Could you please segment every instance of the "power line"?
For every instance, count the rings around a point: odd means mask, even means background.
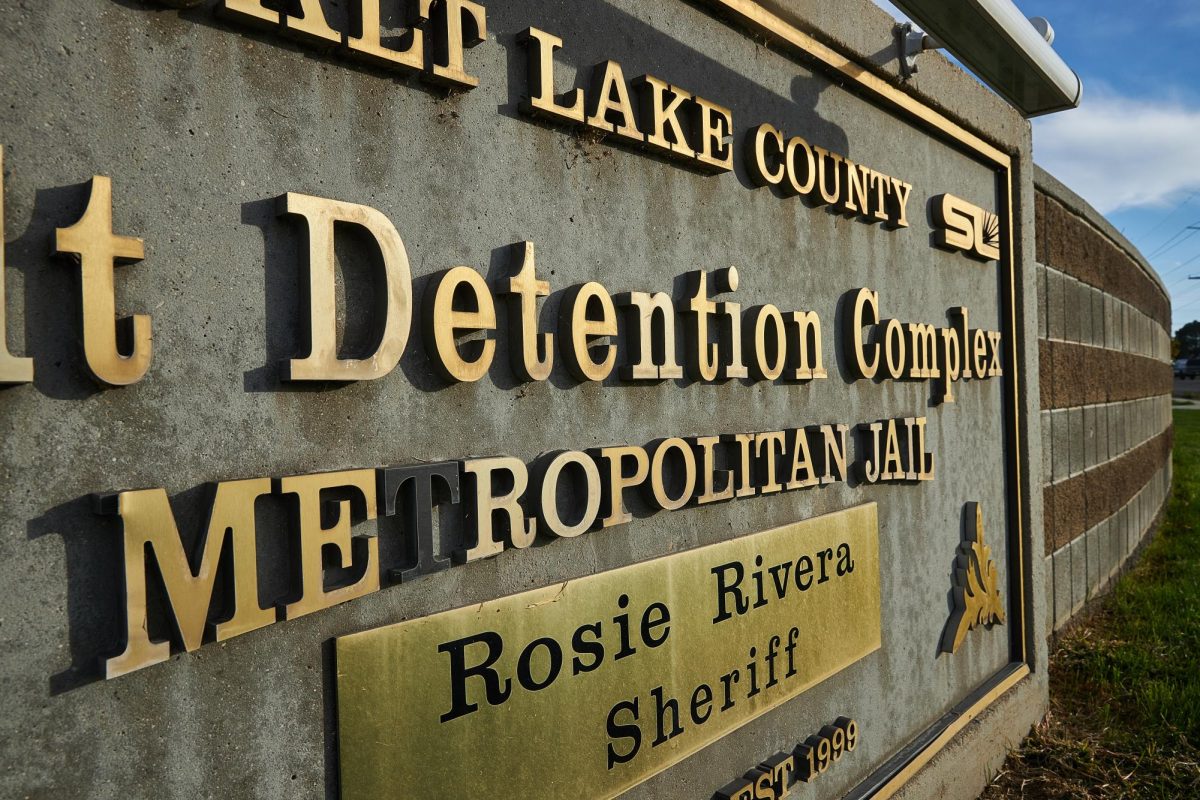
[[[1186,307],[1186,303],[1181,305],[1182,301],[1186,299],[1190,300],[1200,300],[1200,286],[1189,285],[1184,288],[1179,289],[1174,293],[1178,296],[1172,296],[1172,307]]]
[[[1173,274],[1182,268],[1200,260],[1200,253],[1191,258],[1175,266],[1160,276],[1164,281],[1169,275]]]
[[[1183,287],[1177,290],[1177,292],[1181,297],[1190,294],[1194,294],[1200,286],[1188,285],[1184,285]],[[1189,278],[1189,281],[1198,279],[1196,278]]]
[[[1189,275],[1183,274],[1169,281],[1164,281],[1164,284],[1169,291],[1174,290],[1178,291],[1188,288],[1188,283],[1191,279]]]
[[[1200,301],[1200,293],[1194,291],[1189,293],[1184,293],[1177,299],[1173,299],[1172,306],[1173,312],[1179,309],[1188,308]],[[1182,302],[1186,299],[1187,302]]]
[[[1193,224],[1186,227],[1169,240],[1148,258],[1154,258],[1160,256],[1173,249],[1180,244],[1186,241],[1200,231],[1200,224]]]
[[[1187,228],[1186,226],[1177,232],[1169,238],[1159,246],[1159,250],[1177,239],[1186,233]],[[1158,253],[1157,249],[1155,252]]]
[[[1163,226],[1172,218],[1188,203],[1200,193],[1200,190],[1192,193],[1175,207],[1171,212],[1160,219],[1157,224],[1152,227],[1149,231],[1142,235],[1142,238],[1147,238]]]

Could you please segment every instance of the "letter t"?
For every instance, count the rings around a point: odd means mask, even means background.
[[[82,218],[75,225],[56,230],[56,253],[77,255],[81,271],[81,283],[84,351],[88,368],[96,380],[114,386],[130,385],[142,379],[148,370],[151,360],[151,319],[146,314],[131,317],[132,353],[123,356],[118,349],[115,315],[114,267],[118,264],[140,261],[144,258],[144,245],[140,238],[114,235],[112,227],[112,187],[110,178],[96,175],[91,181],[91,197]]]
[[[444,502],[447,494],[450,504],[460,503],[460,488],[459,467],[457,462],[444,462],[433,464],[420,464],[407,467],[388,468],[382,471],[381,484],[384,504],[383,516],[396,516],[398,494],[405,484],[409,484],[407,498],[409,505],[405,531],[408,541],[409,566],[391,572],[392,577],[402,582],[410,581],[422,575],[445,570],[450,566],[451,560],[439,557],[433,529],[433,515],[435,503]],[[435,493],[434,485],[435,479],[443,485],[443,490]]]
[[[549,283],[538,279],[536,275],[536,257],[534,243],[527,240],[514,246],[521,260],[519,270],[507,283],[507,292],[513,299],[510,316],[511,337],[518,343],[510,347],[512,369],[523,381],[543,381],[549,377],[553,364],[553,334],[537,335],[537,298],[548,296],[550,291]],[[539,356],[539,337],[541,341],[541,353]]]

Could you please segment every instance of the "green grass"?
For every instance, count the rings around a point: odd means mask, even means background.
[[[1060,798],[1117,798],[1165,800],[1200,797],[1200,412],[1184,411],[1175,414],[1174,486],[1159,533],[1143,553],[1136,567],[1120,579],[1115,589],[1060,640],[1050,663],[1051,712],[1007,763],[983,797],[989,800]]]

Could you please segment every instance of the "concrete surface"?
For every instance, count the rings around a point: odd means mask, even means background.
[[[611,568],[872,500],[880,503],[884,644],[879,652],[628,793],[631,798],[704,797],[754,764],[843,713],[857,718],[864,733],[856,754],[796,798],[837,797],[1009,661],[1008,628],[974,631],[959,655],[938,655],[964,502],[981,501],[1003,586],[1008,576],[1002,381],[965,384],[954,406],[930,407],[923,383],[852,384],[832,346],[839,295],[863,284],[881,292],[884,315],[943,324],[947,307],[969,304],[973,326],[1000,327],[996,270],[932,248],[921,198],[944,190],[995,209],[995,174],[687,3],[593,2],[586,6],[518,0],[489,4],[489,40],[466,58],[481,88],[453,96],[213,18],[211,1],[180,12],[137,0],[0,0],[0,143],[5,144],[9,325],[14,352],[36,358],[36,383],[0,392],[4,441],[0,533],[0,682],[10,705],[0,724],[0,796],[70,798],[336,798],[337,771],[332,638]],[[91,511],[91,493],[161,485],[170,493],[185,537],[195,537],[205,482],[502,453],[530,460],[549,449],[825,422],[855,422],[927,413],[939,478],[926,486],[835,487],[639,518],[627,526],[462,567],[220,644],[111,682],[98,680],[97,663],[119,647],[119,530]],[[598,279],[612,292],[672,290],[685,271],[737,265],[743,274],[738,301],[817,310],[825,324],[829,380],[806,385],[578,385],[559,368],[547,383],[518,385],[508,370],[503,336],[494,369],[478,384],[447,387],[435,377],[415,334],[399,369],[382,381],[298,389],[280,382],[280,361],[302,354],[300,268],[304,234],[274,214],[274,198],[292,190],[374,206],[393,220],[409,251],[418,295],[437,271],[465,263],[494,280],[509,274],[508,245],[534,240],[540,273],[553,286],[542,319],[553,319],[565,288]],[[715,178],[519,115],[526,57],[515,36],[531,24],[565,38],[561,80],[607,57],[621,61],[629,78],[646,71],[732,106],[739,131],[765,120],[914,184],[914,228],[893,233],[752,188],[743,169]],[[1018,323],[1026,435],[1021,452],[1027,636],[1034,675],[975,723],[904,792],[903,797],[969,797],[1046,707],[1045,580],[1040,552],[1042,464],[1029,127],[997,98],[937,56],[929,56],[914,89],[1016,155]],[[87,377],[80,359],[72,266],[46,256],[54,229],[77,220],[94,173],[114,178],[116,232],[145,237],[148,258],[118,271],[118,309],[153,314],[155,357],[147,380],[123,390],[101,390]],[[891,20],[865,0],[832,5],[788,0],[783,10],[887,75]],[[259,521],[272,567],[263,578],[263,603],[281,601],[290,587],[279,539],[285,508],[267,500]],[[372,257],[353,239],[338,249],[344,264]],[[460,530],[451,519],[441,529],[447,550]],[[399,541],[385,520],[377,526],[384,541]],[[349,279],[352,299],[370,293]]]

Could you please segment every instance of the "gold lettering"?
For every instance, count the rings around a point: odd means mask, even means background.
[[[286,379],[293,381],[345,381],[378,379],[388,374],[397,365],[408,341],[412,314],[411,274],[408,256],[404,244],[392,223],[380,212],[370,207],[288,192],[280,200],[280,214],[304,217],[307,225],[309,244],[309,281],[311,349],[308,356],[288,361]],[[362,358],[337,358],[337,337],[334,236],[336,222],[359,225],[372,235],[380,249],[385,275],[387,306],[378,346],[374,353]]]
[[[749,496],[754,495],[757,491],[753,484],[752,447],[756,437],[753,433],[733,434],[733,441],[737,444],[739,458],[738,463],[738,485],[734,495],[738,499]]]
[[[583,123],[585,118],[583,89],[576,88],[563,97],[570,99],[564,104],[556,98],[554,86],[554,52],[563,47],[563,39],[531,26],[520,34],[519,40],[530,45],[529,74],[530,98],[522,103],[522,110],[533,115],[542,115],[575,123]]]
[[[727,172],[733,170],[733,148],[732,143],[733,125],[732,112],[728,109],[698,96],[694,98],[700,110],[700,148],[695,157],[701,162],[717,172]]]
[[[813,468],[806,430],[796,428],[793,432],[793,456],[789,479],[785,486],[788,491],[814,486],[818,484],[818,479]]]
[[[973,360],[972,364],[974,375],[977,379],[986,379],[988,366],[987,359],[988,352],[987,335],[983,329],[978,329],[973,332]]]
[[[875,190],[875,200],[872,210],[872,214],[878,221],[887,221],[889,218],[886,205],[886,199],[891,190],[891,177],[872,170],[869,175],[869,181]]]
[[[410,15],[407,46],[402,49],[393,49],[382,44],[380,10],[381,0],[358,0],[356,7],[360,36],[346,36],[346,45],[353,54],[366,60],[388,67],[399,67],[406,71],[421,71],[425,65],[424,32],[421,27],[430,16],[432,0],[419,0]]]
[[[722,380],[748,377],[749,373],[743,362],[742,339],[741,304],[731,302],[722,302],[717,304],[717,312],[723,319],[725,327],[728,332],[728,345],[729,363],[720,365],[719,376]],[[738,288],[740,281],[738,270],[733,266],[717,271],[714,276],[714,285],[715,293],[735,292]]]
[[[823,353],[821,323],[816,312],[804,312],[796,311],[789,315],[796,332],[796,344],[795,357],[790,360],[795,365],[791,376],[792,380],[802,380],[823,379],[827,377],[827,372],[823,365]]]
[[[904,479],[910,481],[917,481],[916,467],[918,466],[915,450],[915,418],[907,417],[903,420],[907,437],[907,449],[905,463],[907,468],[903,475]]]
[[[835,425],[821,425],[818,429],[823,438],[823,464],[820,482],[824,485],[845,479],[847,472],[847,452],[848,426],[844,424]]]
[[[220,10],[223,14],[255,27],[274,27],[280,24],[281,18],[280,12],[267,9],[263,5],[261,0],[223,0]]]
[[[873,170],[846,159],[847,177],[847,190],[844,205],[847,212],[860,214],[864,217],[868,215],[868,183]]]
[[[917,476],[917,481],[932,481],[936,478],[934,454],[926,452],[925,448],[927,417],[917,417],[914,422],[917,431],[916,440],[916,454],[918,459]]]
[[[967,204],[955,196],[948,194],[943,194],[930,201],[935,230],[934,235],[934,244],[944,249],[968,252],[974,248],[974,223],[967,211]]]
[[[704,478],[703,491],[696,499],[698,505],[727,500],[733,497],[734,489],[733,470],[724,470],[720,473],[724,478],[724,488],[719,491],[715,491],[715,478],[716,474],[714,448],[720,441],[720,436],[705,436],[693,438],[693,445],[700,449],[701,457],[701,470]]]
[[[880,462],[882,455],[881,435],[883,428],[883,424],[879,422],[873,423],[864,423],[857,426],[864,434],[865,441],[866,457],[862,459],[861,466],[864,483],[871,484],[877,483],[881,479]]]
[[[696,466],[693,451],[682,438],[668,438],[658,444],[651,459],[650,474],[651,493],[656,505],[663,510],[676,510],[686,505],[693,495],[696,481]],[[665,472],[666,456],[673,450],[678,453],[683,466],[681,486],[678,490],[678,496],[672,498],[668,490]]]
[[[841,180],[842,164],[845,160],[843,156],[817,146],[813,146],[817,168],[817,186],[820,198],[824,203],[833,205],[837,204],[841,196]],[[833,178],[833,189],[828,188],[828,178],[831,173]]]
[[[886,433],[886,440],[882,471],[879,476],[880,480],[903,480],[904,473],[899,442],[897,434],[895,420],[889,420],[885,423]]]
[[[293,0],[299,4],[301,16],[297,17],[286,13],[282,14],[283,29],[285,33],[295,38],[321,44],[330,43],[339,44],[343,41],[341,34],[329,26],[323,11],[320,0]]]
[[[544,528],[554,535],[563,538],[574,538],[588,531],[594,523],[599,513],[602,489],[599,471],[593,459],[578,451],[563,451],[553,457],[542,473],[539,490],[539,519]],[[583,513],[579,520],[571,525],[564,522],[558,509],[558,490],[562,474],[568,466],[577,466],[584,476],[583,501]]]
[[[874,379],[879,366],[879,348],[877,344],[866,344],[863,335],[863,328],[878,323],[878,294],[864,287],[852,293],[852,313],[846,318],[849,329],[845,333],[846,339],[850,341],[851,349],[849,362],[853,373],[859,378]]]
[[[883,338],[885,367],[890,378],[897,381],[903,377],[906,363],[906,347],[903,326],[898,320],[889,319],[884,326]]]
[[[940,374],[936,364],[936,330],[932,325],[924,324],[908,323],[907,327],[912,351],[909,366],[908,377],[912,379],[939,378]]]
[[[987,335],[989,342],[989,365],[987,375],[989,377],[998,377],[1004,375],[1000,366],[1001,340],[1001,333],[997,331],[987,331]]]
[[[599,449],[599,456],[607,461],[609,466],[607,479],[608,514],[602,521],[602,527],[607,528],[630,522],[634,518],[624,505],[624,490],[644,483],[649,474],[649,459],[644,448],[636,446],[613,446]],[[634,462],[634,473],[627,477],[624,472],[624,463],[627,459]]]
[[[286,618],[290,620],[375,592],[380,588],[378,541],[373,525],[368,533],[352,535],[353,513],[355,504],[366,521],[376,520],[376,477],[374,469],[355,470],[288,477],[278,480],[278,493],[295,495],[298,501],[299,554],[301,578],[301,598],[285,607]],[[343,570],[361,566],[361,577],[347,585],[331,588],[325,587],[324,566],[326,553],[335,554],[336,562]],[[321,495],[332,491],[354,495],[354,500],[341,499],[331,502]],[[331,525],[326,527],[323,520],[331,520]]]
[[[158,489],[123,492],[116,496],[116,509],[123,527],[126,621],[126,647],[120,655],[106,661],[105,670],[109,679],[167,660],[170,655],[170,643],[149,639],[147,577],[149,560],[153,558],[165,588],[168,607],[185,649],[190,653],[202,645],[222,553],[228,543],[235,610],[233,616],[215,627],[217,642],[275,623],[275,610],[259,608],[254,507],[256,498],[271,492],[271,481],[265,478],[216,484],[198,568],[194,572],[186,554],[166,492]]]
[[[942,403],[951,403],[955,402],[952,383],[959,378],[960,360],[960,347],[957,335],[953,328],[940,328],[939,333],[942,343],[943,387],[940,399]]]
[[[520,253],[520,266],[516,275],[509,279],[507,291],[513,300],[510,318],[511,337],[521,344],[509,348],[512,368],[515,374],[524,381],[542,381],[549,377],[553,364],[553,334],[541,334],[539,346],[537,297],[548,297],[550,290],[549,282],[538,280],[536,273],[536,257],[534,243],[527,241],[516,246]]]
[[[971,342],[969,326],[969,309],[965,307],[951,309],[951,318],[957,317],[959,325],[957,334],[962,346],[964,364],[961,376],[964,379],[972,379],[972,373]]]
[[[938,329],[942,340],[943,388],[941,395],[941,403],[954,403],[953,383],[962,377],[960,370],[964,362],[969,362],[965,352],[970,344],[964,339],[966,328],[964,323],[962,338],[954,325],[954,319],[964,318],[968,311],[964,306],[948,309],[947,314],[951,322],[951,327]],[[965,368],[969,371],[969,365]]]
[[[657,380],[683,377],[683,370],[677,363],[674,319],[675,313],[670,297],[663,291],[652,295],[644,292],[630,292],[622,301],[629,309],[634,322],[629,335],[631,353],[636,354],[637,362],[622,369],[622,377],[627,380]],[[653,322],[656,311],[661,321],[661,336],[655,336]],[[662,355],[662,366],[655,364],[654,353],[661,350]]]
[[[802,137],[792,137],[788,142],[785,162],[787,166],[787,175],[788,179],[785,189],[790,193],[801,195],[809,195],[815,187],[819,172],[813,150]],[[797,151],[803,151],[805,162],[804,170],[805,180],[800,183],[798,176]]]
[[[784,138],[782,132],[768,123],[763,123],[750,131],[748,138],[752,145],[746,149],[748,173],[757,186],[778,185],[782,183],[787,172],[786,164],[783,160],[784,152]],[[768,165],[767,145],[769,141],[773,141],[776,152],[772,160],[775,164],[773,171]]]
[[[596,89],[594,110],[587,120],[588,125],[609,134],[614,134],[619,138],[640,144],[644,142],[644,137],[637,128],[632,104],[621,66],[617,62],[610,60],[595,67],[594,78]],[[619,122],[609,122],[609,113],[615,113],[619,118]]]
[[[781,456],[784,452],[786,444],[785,432],[781,431],[771,431],[755,435],[756,454],[763,462],[763,473],[766,480],[759,489],[760,494],[769,494],[781,491],[783,487],[778,480],[778,468],[776,458],[776,450]]]
[[[695,271],[688,276],[695,284],[696,290],[688,302],[687,314],[690,319],[691,325],[687,332],[687,361],[689,373],[693,379],[701,381],[713,381],[717,378],[719,362],[718,344],[709,342],[709,319],[717,311],[717,304],[709,298],[707,288],[707,274],[703,271]]]
[[[470,0],[438,0],[435,9],[436,22],[444,35],[439,42],[432,66],[431,80],[465,89],[476,88],[479,83],[478,79],[465,72],[464,51],[481,43],[487,39],[486,8]]]
[[[495,538],[494,517],[498,511],[507,517],[507,539],[513,547],[523,549],[532,545],[536,537],[537,527],[536,519],[526,519],[519,500],[528,487],[528,470],[520,459],[508,457],[496,457],[463,461],[463,472],[474,487],[475,505],[476,544],[464,552],[461,557],[466,563],[497,555],[505,549],[503,542]],[[495,473],[507,473],[513,487],[509,490],[497,495],[495,487]]]
[[[644,75],[635,80],[635,84],[644,87],[648,98],[647,107],[649,113],[651,132],[645,136],[646,144],[652,147],[683,158],[695,158],[695,151],[689,145],[678,115],[684,103],[694,98],[690,93],[650,75]],[[673,98],[668,103],[665,98],[669,92]],[[667,133],[668,125],[671,134],[669,139]]]
[[[10,384],[29,383],[33,381],[34,371],[32,358],[13,356],[8,348],[7,341],[7,307],[5,282],[6,268],[4,249],[4,198],[5,191],[4,174],[4,148],[0,144],[0,384]]]
[[[997,216],[982,209],[976,208],[973,235],[975,246],[970,255],[982,260],[989,260],[1000,259],[1000,221]]]
[[[787,348],[785,327],[782,315],[774,305],[768,304],[751,309],[748,313],[749,321],[751,355],[750,366],[755,379],[776,380],[781,376],[785,365]]]
[[[565,330],[562,346],[564,358],[571,373],[580,381],[603,381],[610,375],[616,360],[616,345],[603,343],[596,348],[601,355],[598,361],[592,356],[591,349],[595,338],[617,335],[616,312],[609,294],[599,283],[590,282],[569,289],[563,300],[560,312],[560,324]],[[599,313],[599,318],[595,318],[590,313],[593,309]]]
[[[485,375],[493,360],[496,344],[493,339],[484,339],[473,358],[464,357],[458,346],[457,339],[460,331],[494,331],[497,323],[494,303],[484,279],[474,270],[464,266],[456,266],[445,272],[431,283],[426,293],[427,300],[423,312],[423,325],[427,350],[434,366],[443,378],[451,381],[476,382]],[[468,308],[460,309],[458,299],[466,299]]]
[[[115,386],[130,385],[142,379],[148,371],[152,356],[152,329],[150,316],[136,315],[131,318],[132,352],[124,356],[118,349],[115,315],[114,266],[134,262],[144,259],[143,239],[114,235],[113,230],[112,186],[109,177],[96,176],[92,179],[90,200],[82,218],[74,226],[57,229],[56,252],[77,255],[81,271],[83,342],[86,364],[96,380]]]
[[[896,205],[897,209],[896,218],[890,223],[890,227],[899,228],[908,227],[907,214],[907,205],[912,188],[911,184],[906,183],[896,178],[892,178],[892,184],[896,200]]]

